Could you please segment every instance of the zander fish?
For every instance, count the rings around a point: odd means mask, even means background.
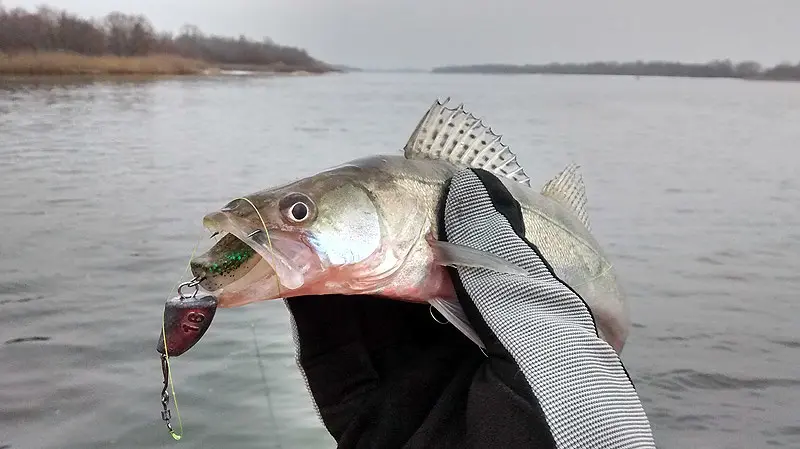
[[[600,334],[617,352],[621,352],[630,328],[627,304],[611,264],[590,232],[583,181],[574,163],[536,191],[509,147],[484,122],[460,106],[453,108],[437,100],[422,118],[406,144],[403,155],[380,155],[355,160],[300,180],[254,193],[233,201],[204,218],[205,227],[224,235],[209,251],[191,260],[192,273],[202,279],[201,286],[219,298],[219,307],[233,307],[264,300],[309,295],[342,294],[370,294],[403,301],[430,303],[478,345],[483,346],[461,310],[445,265],[481,266],[507,272],[521,270],[498,257],[438,241],[437,214],[446,180],[465,167],[483,168],[499,177],[522,207],[526,238],[538,246],[559,277],[581,295],[593,313]]]

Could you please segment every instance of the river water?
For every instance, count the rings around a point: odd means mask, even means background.
[[[791,83],[613,77],[503,76],[363,73],[314,77],[256,78],[240,77],[62,85],[6,86],[0,94],[0,447],[17,449],[221,447],[332,448],[333,442],[317,419],[296,366],[285,306],[278,301],[220,310],[210,331],[194,349],[172,362],[185,435],[180,444],[171,440],[160,420],[161,371],[155,347],[163,305],[203,231],[200,217],[233,198],[364,155],[399,151],[422,114],[437,97],[451,96],[487,121],[516,152],[535,184],[542,184],[572,160],[582,164],[594,233],[616,264],[630,298],[634,328],[623,355],[662,448],[713,448],[800,447],[800,326],[797,313],[800,284],[800,87]]]

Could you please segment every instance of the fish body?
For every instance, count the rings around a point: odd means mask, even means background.
[[[521,206],[526,238],[537,245],[558,276],[583,297],[593,314],[600,334],[618,353],[622,350],[630,326],[625,296],[618,283],[612,264],[590,232],[583,183],[573,164],[538,190],[533,187],[510,149],[475,116],[437,101],[424,116],[406,145],[404,154],[374,156],[358,159],[297,181],[248,195],[205,217],[205,225],[212,230],[227,233],[214,248],[192,261],[193,274],[202,278],[201,286],[219,296],[221,307],[239,306],[256,301],[313,294],[370,294],[398,300],[432,304],[469,338],[482,345],[458,304],[446,265],[482,266],[508,272],[520,270],[498,257],[438,242],[438,217],[447,180],[464,167],[484,168],[498,176]]]

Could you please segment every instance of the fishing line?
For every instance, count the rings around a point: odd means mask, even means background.
[[[167,342],[165,326],[165,314],[162,313],[162,335],[164,335],[164,352],[167,368],[167,372],[178,422],[179,431],[176,433],[174,430],[170,429],[170,434],[176,441],[181,439],[183,435],[182,419],[179,410],[178,403],[173,380],[169,354],[167,347]],[[192,260],[203,238],[203,234],[201,234],[189,258],[185,271],[169,292],[173,292],[177,289],[181,279],[186,276],[190,269]],[[168,300],[171,293],[167,295],[167,300]]]
[[[270,396],[270,390],[267,381],[264,367],[262,361],[255,329],[255,322],[251,323],[251,328],[253,335],[253,339],[256,351],[256,355],[262,379],[265,389],[265,395],[267,399],[269,414],[272,421],[277,442],[278,448],[281,449],[282,447],[279,428],[275,416]]]
[[[278,448],[282,449],[281,439],[270,396],[270,391],[265,372],[258,344],[257,337],[255,330],[255,322],[251,322],[251,326],[259,369],[265,389],[265,394],[267,401],[268,409],[273,426],[277,442]],[[251,205],[258,216],[267,237],[268,246],[274,263],[277,265],[277,259],[271,241],[268,229],[264,220],[257,207],[248,198],[240,197],[236,199],[247,201]],[[278,291],[278,296],[280,296],[281,286],[278,271],[274,268]]]
[[[278,291],[278,296],[280,296],[281,284],[277,268],[277,259],[275,255],[271,241],[270,235],[264,220],[257,207],[253,203],[252,201],[247,198],[243,197],[239,197],[234,200],[243,200],[247,202],[252,206],[258,217],[261,222],[264,231],[266,235],[270,253],[275,264],[273,270],[275,273]]]

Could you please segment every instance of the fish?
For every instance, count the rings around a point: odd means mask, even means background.
[[[290,182],[233,199],[223,207],[204,216],[203,225],[221,237],[213,247],[191,260],[190,266],[201,287],[217,297],[221,308],[237,307],[260,301],[310,295],[371,295],[401,301],[430,304],[471,341],[484,347],[457,300],[447,266],[476,266],[524,276],[525,271],[498,256],[438,240],[438,214],[447,180],[464,168],[483,168],[498,177],[521,206],[526,238],[537,246],[558,277],[582,297],[593,315],[599,336],[620,354],[630,331],[630,321],[627,298],[611,261],[591,233],[584,182],[577,165],[572,163],[536,190],[515,155],[495,131],[462,105],[450,106],[449,99],[435,101],[419,121],[400,153],[365,156]]]

